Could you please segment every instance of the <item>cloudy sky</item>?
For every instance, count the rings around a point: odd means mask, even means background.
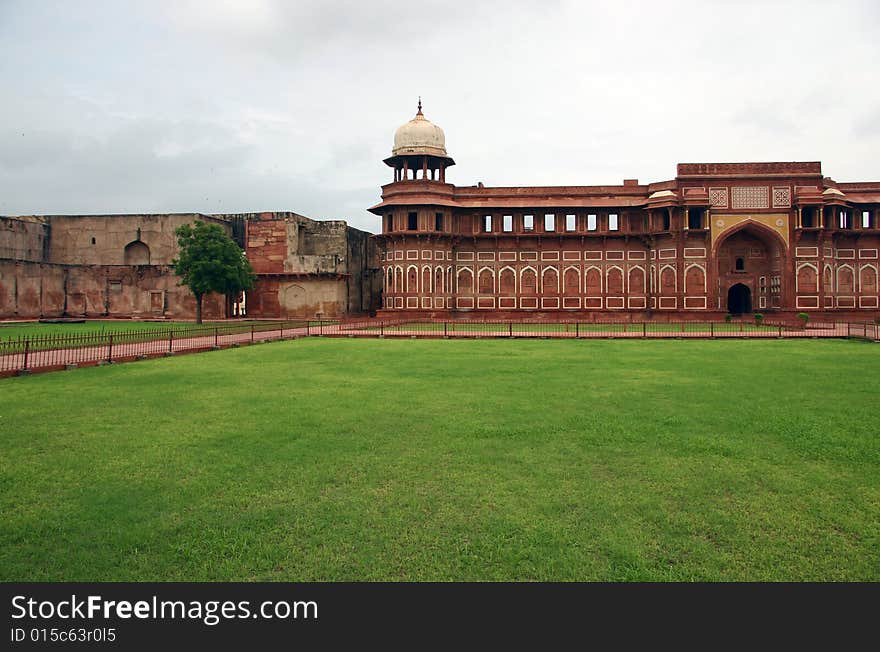
[[[0,88],[0,214],[294,211],[316,218],[344,220],[374,232],[380,224],[365,209],[379,200],[379,186],[392,178],[381,160],[390,154],[394,129],[412,117],[421,94],[426,116],[444,129],[450,154],[457,162],[447,179],[459,185],[546,185],[620,183],[625,176],[651,182],[673,178],[677,161],[822,160],[824,173],[838,180],[880,180],[880,4],[879,0],[691,2],[534,2],[230,0],[0,0]]]

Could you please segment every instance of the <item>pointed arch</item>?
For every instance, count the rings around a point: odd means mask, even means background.
[[[563,294],[567,296],[575,296],[581,294],[581,274],[579,266],[569,266],[563,269]]]
[[[516,294],[516,272],[511,266],[504,266],[499,273],[499,294],[507,296],[511,296]]]
[[[622,267],[615,265],[606,268],[606,294],[612,295],[620,295],[624,294],[624,271]]]
[[[487,266],[481,267],[478,272],[478,290],[479,294],[495,294],[495,274],[494,269]]]
[[[537,270],[531,266],[525,266],[520,273],[520,292],[524,295],[534,296],[538,294]]]
[[[474,294],[474,278],[473,271],[468,267],[462,267],[458,269],[456,276],[457,290],[459,294]]]
[[[541,293],[544,294],[551,293],[558,294],[559,290],[559,273],[556,266],[545,266],[541,272]]]
[[[432,270],[430,265],[423,265],[421,273],[421,294],[430,294],[432,291],[432,286],[433,282],[432,275]]]
[[[712,247],[713,256],[717,257],[720,248],[726,240],[735,234],[744,231],[750,231],[760,239],[764,240],[766,244],[771,245],[767,248],[773,254],[780,252],[780,257],[785,257],[788,247],[787,243],[780,233],[765,224],[750,218],[730,227],[721,233],[716,237]]]
[[[814,264],[808,263],[802,263],[797,267],[796,278],[796,292],[801,293],[810,293],[814,294],[818,292],[818,269]]]
[[[418,281],[419,271],[417,265],[409,265],[406,269],[406,293],[418,293]]]
[[[628,277],[628,292],[632,294],[645,294],[645,270],[640,266],[633,266],[629,268]]]
[[[876,295],[878,287],[877,282],[877,278],[878,274],[875,266],[871,264],[868,264],[861,267],[859,275],[859,293]]]
[[[702,264],[693,263],[686,266],[684,272],[684,293],[691,293],[705,294],[707,290],[706,285],[706,271]]]
[[[659,271],[659,276],[660,294],[674,294],[677,290],[677,275],[674,265],[662,265]]]
[[[853,267],[848,264],[844,264],[837,267],[836,280],[837,292],[840,294],[853,294],[855,291],[855,276]]]
[[[150,265],[150,251],[148,246],[140,240],[136,240],[127,244],[124,249],[124,265]],[[140,228],[137,232],[140,233]]]
[[[601,268],[597,266],[588,266],[585,271],[585,277],[584,281],[585,293],[590,296],[596,297],[601,296],[603,289],[603,276]]]

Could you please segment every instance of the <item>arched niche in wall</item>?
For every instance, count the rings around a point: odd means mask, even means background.
[[[150,251],[148,246],[144,243],[140,241],[134,241],[125,246],[124,253],[124,265],[150,265]]]

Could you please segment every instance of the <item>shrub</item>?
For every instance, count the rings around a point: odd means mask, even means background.
[[[754,317],[755,321],[757,324],[761,324],[765,316],[761,313],[754,313]]]
[[[730,322],[732,321],[733,316],[730,314],[726,314],[725,317],[725,321],[729,323]]]
[[[806,325],[809,319],[809,314],[808,314],[804,312],[801,312],[797,314],[797,318],[801,321],[803,326],[807,326]]]

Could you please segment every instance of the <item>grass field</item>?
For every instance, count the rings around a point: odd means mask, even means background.
[[[317,338],[0,381],[0,580],[880,580],[880,346],[850,341],[509,341],[321,339]]]

